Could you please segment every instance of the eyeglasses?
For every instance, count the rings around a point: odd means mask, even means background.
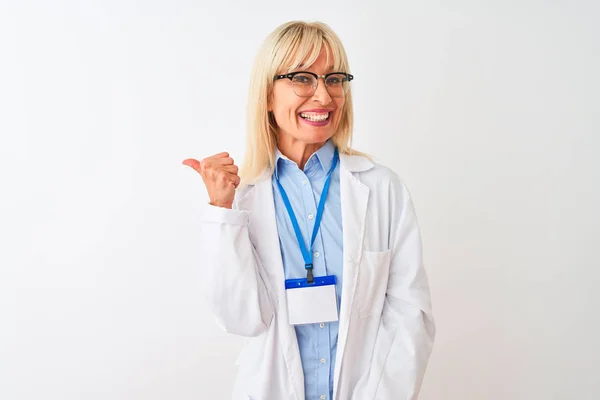
[[[291,80],[294,93],[300,97],[311,97],[315,92],[318,85],[319,78],[323,78],[327,91],[331,97],[343,97],[350,87],[350,83],[354,78],[354,76],[350,74],[341,72],[334,72],[319,76],[315,73],[304,71],[299,71],[275,76],[274,80],[284,79],[287,78]]]

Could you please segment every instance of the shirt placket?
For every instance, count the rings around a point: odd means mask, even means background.
[[[330,323],[312,324],[313,334],[316,340],[316,345],[315,364],[317,381],[315,399],[329,399],[330,389],[330,364],[331,360],[330,331]],[[327,267],[325,262],[323,240],[321,232],[322,224],[314,241],[313,254],[313,264],[315,276],[323,276],[327,275]],[[307,175],[314,177],[309,182],[311,188],[302,194],[310,198],[305,198],[305,204],[311,204],[315,217],[317,207],[322,191],[312,189],[318,186],[320,187],[325,183],[325,178],[314,176],[319,174],[312,173]],[[311,236],[314,225],[314,218],[309,230]],[[311,167],[319,167],[316,164]]]

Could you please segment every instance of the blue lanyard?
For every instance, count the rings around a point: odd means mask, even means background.
[[[310,244],[310,249],[307,249],[296,217],[286,192],[285,191],[278,178],[276,179],[279,189],[282,198],[293,226],[302,255],[305,262],[305,267],[307,271],[307,283],[314,283],[312,256],[312,247],[316,238],[320,225],[326,199],[329,189],[332,174],[337,164],[339,157],[338,151],[336,147],[332,165],[329,171],[322,191],[317,210],[317,214]]]

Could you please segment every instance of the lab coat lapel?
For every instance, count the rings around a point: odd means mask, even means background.
[[[343,272],[343,280],[340,313],[338,343],[336,362],[334,373],[334,390],[337,391],[346,342],[352,307],[354,300],[358,276],[358,264],[360,260],[365,229],[365,223],[369,193],[369,188],[359,180],[355,173],[369,169],[373,165],[368,159],[358,156],[350,156],[341,154],[340,159],[340,188],[343,234],[343,257],[344,261]]]
[[[279,310],[287,310],[287,303],[285,289],[285,278],[279,240],[274,203],[271,175],[266,172],[238,201],[238,209],[250,211],[249,235],[260,257],[263,267],[268,279],[268,283],[274,295],[275,308],[280,318],[287,315],[287,311],[279,313]],[[286,317],[279,321],[282,330],[288,332],[280,337],[282,347],[284,351],[285,363],[289,368],[288,373],[296,393],[290,395],[292,399],[304,399],[304,385],[301,361],[299,355],[299,349],[294,328],[289,323]]]
[[[238,201],[238,207],[243,210],[247,210],[250,214],[250,221],[249,232],[251,241],[254,245],[259,255],[268,278],[270,286],[277,298],[275,300],[279,303],[285,297],[284,274],[277,227],[273,196],[272,185],[270,177],[265,173]],[[276,304],[278,308],[280,304]]]

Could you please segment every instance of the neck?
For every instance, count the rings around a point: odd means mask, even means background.
[[[278,145],[279,151],[289,159],[295,162],[302,171],[306,163],[312,154],[322,147],[327,142],[315,143],[306,143],[293,138],[291,138],[285,135],[279,135],[278,140]]]

